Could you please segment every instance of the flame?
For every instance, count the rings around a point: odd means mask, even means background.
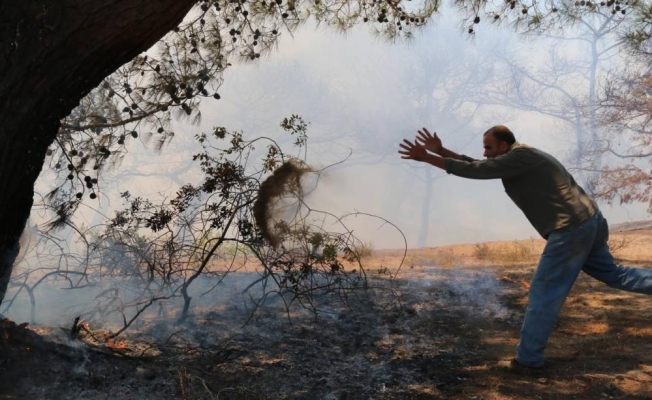
[[[125,349],[127,348],[127,344],[126,341],[109,341],[108,343],[107,341],[107,346],[113,349]]]
[[[524,289],[529,290],[531,285],[528,281],[523,278],[515,279],[512,278],[508,276],[502,276],[504,277],[499,278],[499,280],[515,284],[520,284]]]
[[[127,345],[126,341],[117,341],[111,338],[110,338],[108,334],[104,334],[105,344],[106,342],[107,347],[108,347],[115,350],[128,348],[127,347]]]

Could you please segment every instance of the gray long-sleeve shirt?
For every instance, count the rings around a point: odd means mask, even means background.
[[[586,194],[560,162],[552,156],[540,150],[521,144],[515,144],[509,152],[497,157],[479,161],[463,155],[463,160],[447,158],[445,162],[446,171],[450,174],[471,179],[502,179],[506,193],[522,211],[541,236],[545,238],[553,231],[573,228],[592,217],[599,208],[594,200]]]

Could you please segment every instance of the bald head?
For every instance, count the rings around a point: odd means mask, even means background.
[[[492,135],[496,138],[498,142],[506,142],[509,146],[513,145],[516,141],[514,134],[507,127],[503,125],[498,125],[489,129],[485,132],[483,136]]]
[[[484,133],[483,138],[484,156],[488,158],[493,158],[504,154],[508,152],[513,144],[516,142],[514,135],[508,128],[502,125],[498,125],[491,128]]]

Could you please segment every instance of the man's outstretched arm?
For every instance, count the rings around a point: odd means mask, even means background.
[[[425,147],[417,143],[413,143],[406,139],[400,145],[399,154],[404,158],[427,163],[444,170],[451,174],[465,178],[476,179],[489,179],[510,178],[518,176],[533,165],[531,159],[526,152],[519,151],[512,151],[504,155],[482,161],[466,161],[463,156],[461,160],[456,160],[452,158],[444,158],[428,152]]]

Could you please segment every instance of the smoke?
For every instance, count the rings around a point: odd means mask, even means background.
[[[144,305],[142,287],[125,280],[114,278],[87,286],[72,289],[66,286],[65,280],[59,279],[38,286],[34,291],[34,317],[37,324],[69,328],[76,316],[80,316],[83,321],[90,324],[91,329],[100,327],[113,331],[121,328],[125,319],[129,320]],[[230,272],[226,277],[200,277],[189,288],[189,295],[193,298],[192,303],[193,317],[206,318],[207,314],[228,310],[232,319],[240,319],[239,323],[243,323],[252,307],[252,301],[260,297],[262,288],[254,287],[244,294],[244,290],[260,277],[255,273]],[[180,295],[175,295],[155,302],[144,311],[135,323],[134,328],[148,330],[152,333],[161,326],[174,325],[178,319],[184,303]],[[28,294],[19,287],[12,287],[8,292],[8,297],[12,297],[21,289],[5,315],[14,321],[29,321],[32,307]]]
[[[415,278],[408,281],[411,286],[428,287],[427,293],[433,297],[417,299],[414,304],[421,304],[435,302],[431,306],[462,310],[476,317],[482,317],[504,319],[512,316],[501,300],[500,296],[504,289],[503,285],[492,268],[485,268],[481,270],[454,266],[452,267],[438,267],[424,268],[422,274]]]
[[[462,269],[453,269],[451,274],[448,277],[448,284],[444,291],[443,299],[447,302],[457,303],[481,315],[499,318],[505,318],[508,314],[507,309],[502,305],[498,296],[501,291],[501,284],[493,272],[485,271],[469,271]]]

